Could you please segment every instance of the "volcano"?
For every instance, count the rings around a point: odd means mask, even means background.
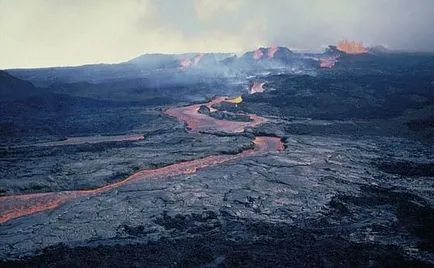
[[[284,47],[260,48],[238,57],[226,53],[146,54],[121,64],[98,64],[75,67],[9,70],[0,74],[0,267],[77,267],[159,267],[432,267],[434,239],[433,155],[434,119],[434,63],[432,55],[404,53],[374,53],[358,43],[347,42],[338,46],[331,46],[323,53],[295,53]],[[213,72],[220,67],[224,72]]]
[[[242,61],[250,62],[265,61],[272,61],[289,62],[294,59],[293,58],[295,54],[295,53],[285,47],[261,47],[256,50],[247,52],[239,59]]]

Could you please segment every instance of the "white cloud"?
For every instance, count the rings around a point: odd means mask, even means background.
[[[246,1],[240,0],[217,0],[219,1],[213,0],[194,0],[194,8],[199,19],[211,19],[217,16],[223,16],[229,12],[234,12],[240,9],[245,2]]]
[[[434,22],[434,2],[430,0],[328,0],[291,0],[126,0],[0,0],[0,68],[63,65],[75,65],[89,63],[123,61],[144,53],[159,52],[167,53],[197,51],[239,51],[273,43],[291,47],[318,48],[322,45],[334,43],[343,38],[358,39],[372,44],[387,43],[393,48],[426,49],[434,49],[434,36],[431,29]]]

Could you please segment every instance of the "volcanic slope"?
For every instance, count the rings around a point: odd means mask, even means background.
[[[429,124],[423,133],[408,129],[396,131],[410,120],[430,117],[432,73],[426,57],[401,56],[419,64],[413,72],[398,71],[407,67],[408,61],[356,55],[339,60],[335,68],[320,70],[315,76],[269,75],[253,78],[265,82],[263,94],[242,95],[243,101],[236,105],[215,105],[211,107],[247,114],[254,114],[266,121],[239,134],[219,132],[211,133],[208,120],[205,128],[180,117],[194,133],[185,134],[195,139],[201,136],[215,142],[214,147],[221,146],[216,137],[224,137],[234,143],[233,137],[243,136],[247,143],[256,136],[283,136],[284,146],[273,146],[274,150],[251,155],[198,170],[194,173],[173,175],[168,179],[147,180],[123,185],[115,190],[71,200],[55,209],[13,219],[0,225],[0,253],[5,265],[38,266],[72,266],[79,260],[82,266],[131,266],[145,264],[152,266],[234,266],[303,267],[308,266],[373,267],[431,267],[434,259],[432,164],[434,160],[432,143],[423,142],[429,139]],[[178,107],[175,114],[184,116],[192,111]],[[390,126],[380,123],[391,119],[395,123]],[[369,129],[362,128],[360,123],[368,123]]]

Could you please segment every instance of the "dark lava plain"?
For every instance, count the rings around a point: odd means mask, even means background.
[[[229,78],[193,73],[187,82],[156,86],[154,79],[122,79],[87,82],[43,80],[43,71],[12,71],[14,75],[30,81],[37,76],[39,88],[3,73],[1,82],[13,89],[8,93],[2,87],[0,149],[0,195],[6,195],[96,188],[121,180],[139,170],[156,168],[215,154],[236,154],[251,147],[254,136],[280,137],[286,146],[283,152],[265,152],[248,156],[198,170],[194,173],[132,183],[98,195],[74,199],[54,209],[10,220],[0,225],[0,266],[7,267],[432,267],[434,263],[434,56],[421,54],[343,56],[333,69],[309,70],[309,75],[278,71],[265,74],[260,72],[249,78],[242,74]],[[217,95],[242,95],[243,102],[236,105],[220,104],[214,118],[247,121],[241,114],[254,114],[268,119],[265,123],[240,133],[208,132],[191,134],[183,123],[163,113],[167,108],[205,102]],[[61,140],[68,137],[143,134],[143,140],[48,146],[38,144]],[[248,94],[248,84],[253,80],[266,81],[264,93]],[[19,98],[11,94],[19,89],[35,92]]]

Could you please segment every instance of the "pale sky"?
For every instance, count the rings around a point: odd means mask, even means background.
[[[329,44],[334,44],[343,39],[362,41],[366,44],[373,45],[382,44],[394,49],[434,51],[434,0],[0,0],[0,68],[55,66],[78,65],[92,63],[110,63],[121,62],[146,53],[211,52],[215,51],[238,52],[272,44],[301,49],[320,49]]]

